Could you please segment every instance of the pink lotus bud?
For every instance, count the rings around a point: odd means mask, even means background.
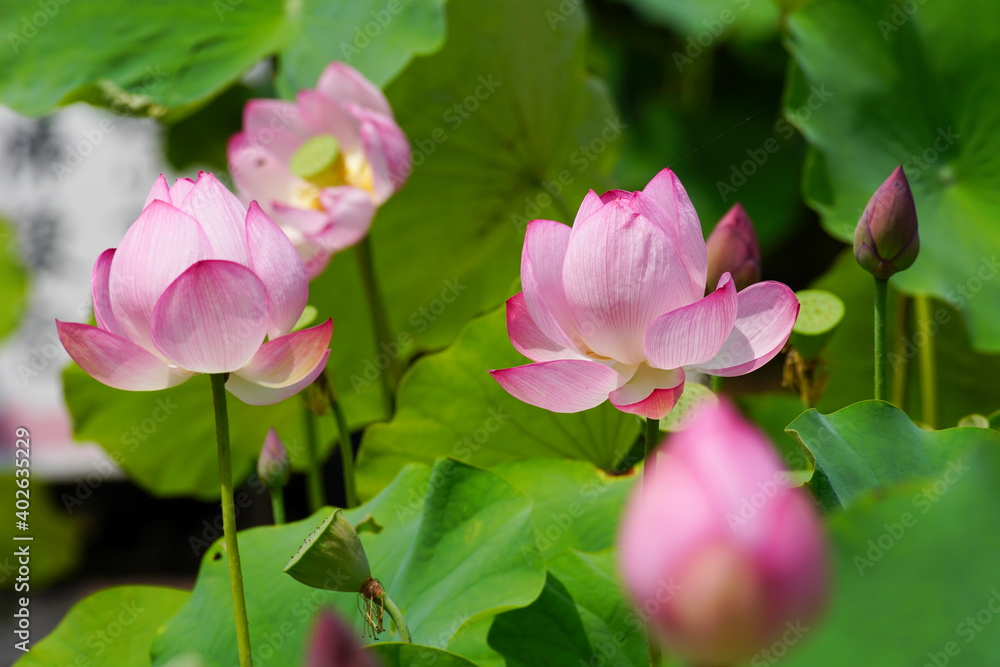
[[[753,224],[741,204],[737,202],[723,217],[713,230],[706,242],[708,258],[708,278],[706,288],[707,292],[713,291],[724,273],[729,272],[733,277],[737,290],[741,290],[750,285],[759,282],[761,275],[761,264],[758,240]]]
[[[900,165],[871,197],[856,228],[854,238],[854,252],[859,264],[877,278],[887,279],[897,272],[912,266],[919,252],[919,241],[917,215],[911,189]]]
[[[372,653],[364,651],[351,628],[332,612],[324,610],[319,613],[309,646],[305,663],[305,667],[380,667],[380,663]]]
[[[670,437],[656,470],[629,501],[619,538],[619,558],[624,579],[635,602],[673,651],[694,662],[716,665],[743,664],[759,651],[775,642],[791,623],[807,628],[818,615],[827,597],[828,575],[823,527],[810,498],[801,488],[792,488],[776,454],[763,435],[724,400],[706,407],[689,422],[689,428]]]
[[[257,468],[258,476],[268,488],[283,488],[287,483],[290,476],[290,464],[286,448],[275,430],[271,428],[266,436],[263,448],[257,462]]]

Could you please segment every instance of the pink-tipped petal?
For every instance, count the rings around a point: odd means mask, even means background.
[[[606,204],[621,199],[631,200],[633,193],[625,190],[615,189],[606,192],[600,195],[600,199],[603,204]]]
[[[273,212],[273,203],[287,201],[292,198],[297,180],[289,170],[287,165],[266,149],[250,142],[246,133],[242,132],[230,137],[227,149],[227,155],[230,172],[244,200],[248,205],[250,200],[256,200],[269,213]]]
[[[589,190],[582,202],[574,219],[573,225],[575,226],[578,222],[589,216],[603,206],[602,198],[593,190]]]
[[[567,348],[553,341],[540,330],[532,319],[525,302],[524,293],[520,292],[506,301],[506,314],[508,334],[514,347],[523,355],[536,362],[575,358],[585,359],[575,348]]]
[[[267,336],[272,339],[287,333],[296,323],[308,301],[308,283],[304,267],[294,246],[285,234],[260,208],[256,202],[251,202],[246,218],[246,241],[250,254],[250,267],[263,283],[266,290],[268,319]]]
[[[614,406],[624,412],[654,419],[661,419],[673,409],[683,392],[685,377],[684,371],[680,368],[669,370],[653,369],[643,363],[627,383],[610,393],[609,399]]]
[[[309,130],[310,134],[328,134],[333,136],[338,140],[341,152],[348,152],[357,150],[361,148],[358,121],[352,116],[337,102],[317,91],[306,89],[298,92],[296,96],[296,106],[303,123]]]
[[[196,263],[183,273],[166,289],[153,310],[151,321],[152,340],[158,349],[168,358],[187,369],[203,373],[222,373],[236,371],[246,365],[260,348],[268,328],[267,294],[264,284],[249,268],[237,263],[221,260],[204,260]]]
[[[645,334],[644,346],[649,364],[657,368],[670,369],[705,362],[715,357],[729,336],[733,328],[738,308],[737,292],[732,278],[727,272],[720,280],[718,290],[690,305],[669,312],[655,320]]]
[[[579,347],[581,338],[566,296],[563,280],[563,268],[572,229],[564,224],[549,220],[532,220],[527,226],[521,261],[521,274],[524,299],[532,320],[547,337],[563,347]]]
[[[382,91],[352,67],[342,62],[335,61],[330,63],[321,74],[315,89],[328,97],[340,103],[352,102],[392,118],[392,111]]]
[[[114,315],[110,297],[109,280],[112,261],[115,253],[115,249],[107,249],[99,256],[92,270],[92,293],[94,314],[98,327],[121,336],[122,331]]]
[[[323,324],[279,337],[264,344],[250,362],[231,376],[226,386],[245,403],[257,405],[274,403],[295,394],[314,380],[324,368],[329,354],[329,344],[333,329],[332,320],[327,320]]]
[[[374,186],[377,202],[382,203],[405,182],[411,170],[411,152],[409,144],[403,132],[391,117],[360,107],[353,103],[345,103],[345,109],[358,120],[360,136],[364,150],[373,171]]]
[[[490,373],[507,392],[522,401],[553,412],[566,413],[578,412],[595,407],[607,400],[609,393],[615,390],[621,382],[621,376],[610,367],[591,361],[571,359],[542,362],[513,368],[489,371]]]
[[[99,328],[83,324],[56,321],[59,339],[71,357],[83,370],[103,384],[119,389],[133,391],[148,391],[164,389],[184,382],[191,374],[182,369],[172,367],[146,350],[127,339]]]
[[[148,205],[129,229],[116,251],[110,268],[109,287],[111,309],[123,335],[151,352],[156,349],[152,344],[150,336],[150,319],[154,306],[164,291],[180,274],[197,261],[210,258],[212,254],[211,244],[202,228],[195,219],[172,205],[159,200],[155,200]]]
[[[195,186],[195,182],[188,178],[179,178],[175,180],[174,186],[170,186],[170,201],[175,207],[179,208]]]
[[[197,182],[184,199],[179,208],[199,221],[213,248],[212,258],[231,261],[248,266],[249,262],[245,221],[246,209],[238,199],[210,173],[201,172]]]
[[[296,105],[290,102],[271,99],[253,99],[244,106],[243,121],[243,133],[247,144],[255,150],[268,152],[286,164],[304,140],[312,134],[303,122]]]
[[[311,384],[325,368],[330,353],[328,349],[313,370],[299,381],[285,386],[273,387],[255,383],[245,379],[237,374],[231,374],[226,384],[226,388],[235,396],[248,405],[271,405],[287,399],[297,394]]]
[[[797,317],[799,304],[793,292],[785,285],[770,280],[752,285],[737,294],[738,309],[732,332],[716,356],[705,363],[693,365],[689,369],[714,375],[728,377],[746,374],[762,366],[776,356],[788,339]]]
[[[675,307],[675,286],[679,268],[669,239],[662,229],[633,210],[623,198],[606,205],[573,228],[563,266],[563,282],[567,301],[583,339],[593,352],[626,364],[636,364],[646,361],[643,342],[646,330],[656,318]]]
[[[694,207],[682,184],[672,170],[668,168],[660,171],[647,185],[641,193],[654,200],[665,212],[672,226],[678,246],[677,250],[683,260],[692,284],[700,286],[699,295],[704,294],[707,272],[707,253],[702,228]]]
[[[162,172],[154,183],[144,203],[143,208],[147,207],[153,200],[160,200],[168,203],[172,203],[169,186]]]

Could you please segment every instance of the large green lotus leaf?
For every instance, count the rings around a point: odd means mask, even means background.
[[[888,403],[880,401],[866,401],[847,407],[828,416],[809,409],[789,425],[787,430],[799,439],[815,459],[818,470],[823,473],[840,505],[849,506],[868,492],[910,480],[929,477],[961,468],[970,448],[981,443],[1000,448],[1000,433],[983,428],[955,428],[938,431],[924,431],[912,423],[905,413]]]
[[[430,462],[439,456],[451,456],[485,467],[523,459],[553,457],[585,460],[608,471],[628,452],[638,435],[639,421],[607,404],[577,414],[557,414],[521,402],[508,394],[486,371],[530,363],[511,346],[506,330],[504,307],[470,323],[449,349],[417,360],[400,385],[397,413],[389,424],[375,424],[366,430],[358,460],[358,485],[361,496],[371,496],[388,483],[406,463],[413,461]]]
[[[533,459],[494,466],[491,470],[505,479],[532,500],[532,512],[534,523],[534,542],[537,553],[548,562],[569,547],[584,552],[597,552],[610,548],[613,544],[622,511],[637,477],[633,472],[619,476],[609,475],[588,462],[556,459]]]
[[[509,612],[497,617],[490,635],[490,644],[504,655],[510,665],[537,666],[580,664],[598,664],[619,667],[638,667],[648,664],[645,621],[626,596],[618,578],[615,551],[587,554],[568,549],[548,562],[549,577],[545,591],[530,607]],[[664,587],[664,599],[675,592]]]
[[[531,218],[553,218],[569,223],[588,188],[602,189],[623,133],[604,88],[584,70],[584,11],[577,11],[554,32],[546,22],[545,11],[558,8],[559,0],[454,0],[447,7],[449,35],[446,45],[432,56],[418,58],[385,90],[398,121],[412,143],[414,168],[405,186],[378,211],[370,234],[376,273],[384,295],[393,339],[383,350],[374,345],[353,251],[337,255],[325,273],[312,284],[311,302],[335,322],[331,361],[341,396],[350,411],[380,415],[379,376],[390,355],[407,360],[417,351],[445,347],[468,320],[502,303],[517,273],[525,226]],[[555,192],[565,206],[552,199]]]
[[[1,0],[0,29],[8,45],[0,54],[0,68],[6,73],[0,85],[0,102],[23,114],[40,117],[62,104],[82,99],[119,110],[171,117],[182,115],[220,92],[261,59],[276,53],[281,57],[281,80],[288,91],[314,85],[321,69],[331,60],[346,60],[380,84],[390,79],[416,54],[438,49],[444,37],[443,0],[324,2],[320,0],[281,3],[268,0],[184,0],[96,3],[55,0],[26,5],[16,0]],[[354,46],[358,31],[374,33],[379,32],[363,50]]]
[[[1000,19],[1000,5],[988,0],[942,3],[916,3],[916,15],[908,15],[910,5],[876,0],[831,0],[812,4],[788,18],[788,46],[797,67],[789,78],[785,110],[807,108],[794,117],[814,149],[804,181],[804,192],[832,235],[848,241],[869,197],[897,165],[902,164],[913,189],[920,225],[921,251],[912,268],[893,277],[893,283],[906,292],[930,294],[961,307],[975,349],[1000,352],[1000,292],[991,281],[997,276],[1000,231],[995,222],[1000,213],[1000,156],[995,129],[1000,121],[1000,69],[983,65],[996,56],[996,34],[992,28]]]
[[[16,491],[20,489],[16,482],[15,472],[9,468],[0,477],[0,497],[7,499],[6,503],[11,512],[10,518],[0,529],[0,540],[5,546],[0,552],[0,589],[6,591],[14,589],[17,582],[19,563],[15,553],[22,546],[29,545],[31,554],[30,587],[34,590],[39,590],[60,580],[77,565],[83,545],[80,524],[72,519],[54,500],[53,490],[37,478],[28,477],[30,484],[28,488],[30,505],[26,522],[30,528],[24,531],[17,529],[15,522],[20,520],[20,516],[12,516],[16,510]],[[14,537],[32,536],[32,541],[14,540]]]
[[[394,483],[367,504],[346,513],[355,525],[365,521],[360,534],[373,572],[403,612],[416,643],[442,649],[465,622],[531,604],[544,585],[544,566],[535,559],[524,558],[523,547],[532,543],[531,503],[524,495],[492,473],[451,460],[441,460],[432,470],[419,466],[406,467]],[[316,609],[326,605],[337,609],[362,632],[356,594],[331,592],[307,587],[282,572],[283,567],[329,511],[329,507],[305,520],[281,526],[255,528],[239,533],[252,645],[262,665],[299,666],[303,646]],[[154,647],[155,664],[161,664],[188,650],[197,650],[210,665],[230,665],[236,658],[236,639],[231,620],[231,601],[227,567],[220,542],[206,553],[189,604],[169,623]],[[330,563],[331,576],[337,575],[337,563]],[[274,637],[281,639],[283,648],[276,650]]]
[[[186,591],[150,586],[123,586],[102,590],[82,600],[74,606],[51,634],[32,646],[30,651],[15,663],[20,667],[62,667],[66,665],[87,665],[91,667],[150,666],[150,646],[162,627],[188,600],[191,594]]]
[[[210,381],[207,376],[197,376],[176,387],[156,392],[129,392],[107,387],[92,378],[72,363],[63,373],[64,395],[72,418],[75,439],[99,443],[133,481],[152,493],[163,496],[186,495],[208,500],[219,497],[218,465],[215,424]],[[227,392],[234,480],[243,480],[253,471],[268,429],[274,427],[283,439],[294,466],[303,470],[308,459],[304,431],[304,402],[296,396],[273,406],[248,406]],[[320,435],[320,456],[326,456],[334,440],[335,430],[332,418],[318,419]]]
[[[695,47],[707,48],[736,36],[758,39],[777,33],[779,15],[778,8],[769,0],[623,0],[649,20],[668,26],[677,32],[685,41],[689,38]],[[700,55],[700,51],[693,49],[692,53]]]
[[[830,528],[833,556],[834,590],[831,608],[824,619],[804,625],[792,618],[787,642],[780,642],[755,658],[752,667],[777,663],[779,653],[789,652],[779,663],[791,667],[840,667],[844,665],[875,665],[893,667],[960,665],[976,666],[1000,664],[1000,623],[996,622],[1000,601],[1000,576],[995,563],[1000,544],[994,508],[1000,504],[1000,451],[991,443],[975,452],[966,452],[963,470],[943,475],[926,485],[912,483],[861,498],[853,507],[832,517]]]
[[[462,657],[437,648],[410,643],[390,642],[371,645],[370,649],[377,654],[383,667],[411,667],[419,665],[435,665],[441,667],[476,667],[476,664]]]
[[[956,425],[961,417],[971,413],[991,414],[1000,407],[1000,385],[984,379],[1000,376],[1000,356],[974,352],[969,346],[965,327],[960,313],[944,302],[934,301],[931,308],[932,321],[924,324],[910,324],[899,351],[895,347],[898,292],[890,288],[888,304],[888,334],[890,342],[890,372],[906,372],[908,376],[904,407],[915,420],[925,420],[920,405],[918,362],[918,347],[925,339],[933,342],[937,364],[937,389],[940,426]],[[872,276],[860,269],[850,251],[845,251],[832,268],[811,287],[836,293],[846,304],[845,315],[826,352],[830,372],[828,390],[817,406],[821,412],[830,412],[873,396],[874,363],[872,345],[874,289]]]
[[[24,300],[27,280],[23,265],[17,255],[17,245],[12,225],[5,220],[0,219],[0,285],[3,289],[0,311],[0,339],[4,338],[15,329],[24,313]]]

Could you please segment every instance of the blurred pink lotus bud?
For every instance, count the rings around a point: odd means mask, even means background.
[[[332,330],[331,321],[289,334],[301,315],[308,300],[308,285],[303,265],[291,242],[254,202],[248,209],[211,174],[200,173],[197,182],[179,178],[172,187],[161,174],[154,184],[141,214],[128,230],[118,248],[107,250],[98,257],[91,276],[96,326],[56,321],[60,340],[73,360],[92,377],[113,388],[136,391],[158,390],[178,385],[197,373],[229,374],[225,387],[244,402],[256,405],[277,403],[306,387],[325,367]]]
[[[740,203],[736,203],[723,217],[713,230],[706,242],[708,259],[708,280],[706,286],[707,290],[711,290],[726,272],[731,273],[737,290],[741,291],[750,285],[759,282],[761,277],[761,263],[758,239],[752,222]]]
[[[274,428],[270,428],[266,436],[263,447],[257,463],[257,472],[258,476],[268,488],[283,488],[288,482],[290,475],[290,464],[286,448]]]
[[[407,139],[395,121],[390,107],[382,91],[353,68],[342,62],[333,62],[322,72],[315,89],[300,90],[294,103],[269,99],[250,100],[244,108],[243,131],[229,139],[228,163],[241,197],[247,202],[254,199],[283,228],[301,255],[310,279],[322,273],[334,253],[360,242],[367,234],[377,207],[384,203],[405,181],[410,172],[411,152]]]
[[[914,263],[919,251],[919,241],[917,215],[912,194],[902,166],[896,168],[890,177],[878,188],[869,201],[856,228],[854,238],[854,253],[860,265],[877,278],[887,279],[897,272],[907,269]]]
[[[686,371],[729,377],[750,373],[776,356],[789,337],[800,305],[788,286],[767,280],[739,292],[728,272],[707,286],[707,248],[696,212],[678,177],[669,169],[663,169],[640,192],[613,191],[600,195],[591,190],[584,198],[572,227],[552,220],[532,220],[527,226],[521,260],[522,291],[507,301],[507,328],[513,346],[535,363],[490,373],[516,399],[556,412],[579,412],[609,401],[621,411],[656,419],[664,417],[682,396]]]
[[[380,667],[381,663],[373,654],[363,649],[353,630],[334,613],[323,609],[318,615],[306,656],[305,667]]]
[[[632,497],[625,512],[618,547],[621,570],[634,601],[673,651],[692,662],[715,665],[745,664],[756,653],[776,642],[791,624],[807,628],[822,610],[828,592],[828,570],[823,527],[810,497],[803,489],[791,487],[778,457],[764,436],[724,399],[716,405],[708,405],[691,419],[688,428],[669,437],[657,467]]]

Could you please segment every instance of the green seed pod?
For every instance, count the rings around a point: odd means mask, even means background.
[[[302,583],[315,588],[344,592],[358,593],[371,577],[370,567],[362,544],[353,526],[343,515],[341,509],[335,509],[306,540],[283,570]]]

